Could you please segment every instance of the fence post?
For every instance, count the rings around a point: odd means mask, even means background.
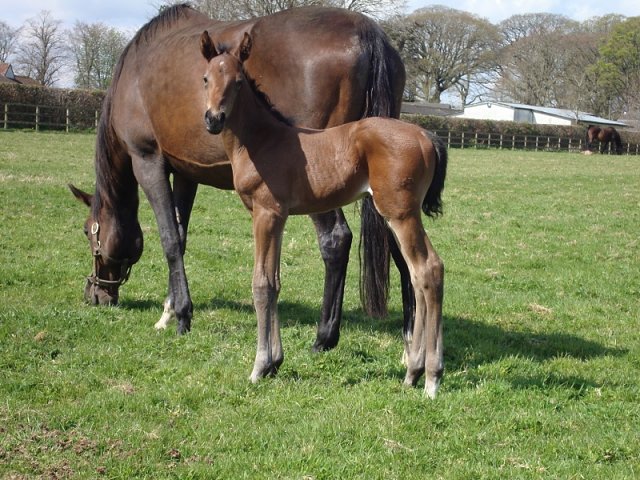
[[[488,136],[487,145],[489,149],[491,146],[491,133],[489,133]]]
[[[464,139],[465,133],[464,130],[461,134],[461,149],[465,148],[464,147]]]
[[[5,103],[4,106],[4,129],[7,129],[8,127],[8,104]]]
[[[451,147],[451,130],[448,131],[447,148],[450,149]]]
[[[99,118],[99,114],[98,110],[95,110],[95,113],[94,126],[97,130],[98,127]]]
[[[40,119],[39,110],[39,106],[36,106],[35,117],[35,130],[38,131],[39,131],[39,117]]]
[[[512,134],[512,150],[515,150],[515,134]]]
[[[503,135],[501,132],[499,142],[499,147],[501,151],[503,148]]]
[[[475,141],[475,147],[477,150],[478,146],[478,134],[479,133],[475,132],[474,143]]]
[[[527,140],[528,138],[526,134],[524,137],[524,147],[525,151],[527,147]]]
[[[69,131],[70,120],[69,115],[69,108],[66,108],[65,125],[65,129],[67,134]]]

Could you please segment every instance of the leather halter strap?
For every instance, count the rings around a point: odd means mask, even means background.
[[[102,288],[116,287],[117,288],[124,284],[128,280],[132,267],[128,258],[117,260],[108,256],[101,251],[101,244],[99,238],[99,233],[100,227],[98,222],[94,222],[91,227],[90,234],[92,238],[90,240],[92,248],[93,258],[93,270],[91,275],[86,278],[92,285],[101,287]],[[104,260],[108,260],[112,263],[120,263],[120,275],[118,279],[114,280],[101,279],[98,274],[98,263],[100,259]]]

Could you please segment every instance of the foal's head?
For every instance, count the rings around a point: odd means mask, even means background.
[[[204,31],[201,37],[201,51],[208,63],[203,79],[205,88],[206,104],[205,123],[208,131],[214,134],[220,133],[224,127],[225,119],[232,111],[237,94],[245,80],[242,63],[249,57],[252,44],[251,36],[245,32],[243,39],[239,46],[233,51],[225,49],[218,50],[208,32]]]

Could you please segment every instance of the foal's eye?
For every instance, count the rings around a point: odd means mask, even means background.
[[[204,76],[203,79],[204,85],[207,86],[208,84],[208,80],[207,76]]]

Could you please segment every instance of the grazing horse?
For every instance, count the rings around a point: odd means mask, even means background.
[[[595,141],[599,141],[599,152],[602,153],[608,152],[613,144],[615,149],[615,153],[619,155],[622,154],[622,144],[620,134],[612,127],[600,127],[591,125],[587,128],[586,135],[586,149],[591,151]]]
[[[257,353],[250,379],[254,382],[265,376],[275,374],[284,360],[277,305],[280,288],[279,267],[284,226],[288,216],[324,212],[346,205],[370,192],[376,209],[385,219],[395,235],[410,272],[416,301],[415,319],[411,339],[405,346],[406,384],[414,385],[425,372],[425,394],[435,397],[443,371],[442,312],[444,267],[423,228],[420,210],[431,216],[441,212],[441,197],[446,171],[447,150],[441,141],[416,125],[389,118],[368,118],[323,130],[314,130],[291,126],[279,115],[255,86],[255,79],[248,78],[243,66],[251,56],[252,36],[247,32],[238,47],[232,50],[218,49],[206,30],[202,35],[200,51],[208,63],[203,79],[206,103],[204,122],[209,133],[220,135],[232,166],[235,189],[252,216],[254,241],[254,264],[252,290],[258,325]],[[284,72],[281,80],[288,81]]]
[[[210,135],[202,128],[202,95],[201,76],[207,64],[199,51],[200,34],[207,28],[218,45],[238,45],[249,28],[260,43],[245,67],[284,115],[297,125],[322,128],[369,116],[398,116],[405,77],[404,66],[380,27],[364,15],[340,9],[313,7],[293,9],[258,19],[234,22],[215,21],[183,4],[167,9],[140,29],[122,54],[115,69],[112,84],[106,96],[98,128],[95,159],[96,189],[93,196],[71,186],[73,194],[91,208],[84,228],[93,254],[93,269],[85,288],[85,298],[93,304],[114,304],[118,302],[119,289],[142,254],[143,238],[138,219],[138,184],[142,188],[154,211],[169,269],[169,283],[165,311],[156,327],[165,328],[170,319],[177,318],[178,332],[183,333],[191,329],[192,307],[183,261],[189,221],[198,183],[228,190],[234,188],[231,168],[220,138]],[[345,277],[352,236],[341,210],[312,214],[325,267],[325,292],[314,350],[331,349],[338,343]],[[411,309],[405,309],[405,325],[412,325]],[[386,275],[384,270],[373,275]]]

